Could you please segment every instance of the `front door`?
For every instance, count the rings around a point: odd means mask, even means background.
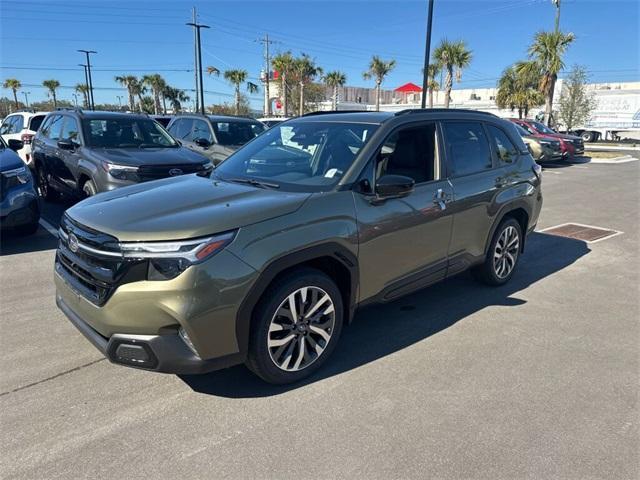
[[[383,300],[389,300],[436,282],[446,276],[447,254],[452,228],[452,218],[448,206],[453,196],[453,190],[449,182],[441,172],[440,164],[440,141],[435,122],[428,122],[402,127],[390,134],[378,152],[372,174],[374,186],[377,178],[387,175],[401,175],[413,178],[415,182],[415,190],[406,197],[379,201],[375,195],[354,193],[359,234],[360,295],[360,302],[378,295]]]

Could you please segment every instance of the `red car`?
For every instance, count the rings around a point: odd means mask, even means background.
[[[582,155],[584,152],[584,144],[581,137],[559,133],[546,126],[542,123],[534,120],[526,119],[515,119],[510,119],[510,120],[523,128],[532,135],[551,137],[558,139],[561,143],[561,149],[564,160],[572,158],[576,155]]]

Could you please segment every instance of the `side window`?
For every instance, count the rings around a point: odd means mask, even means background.
[[[461,176],[488,170],[492,168],[492,157],[490,148],[482,124],[478,122],[463,122],[454,121],[450,122],[443,122],[443,129],[445,138],[445,142],[452,176]]]
[[[416,184],[431,181],[437,178],[436,174],[438,162],[436,131],[436,124],[428,124],[401,129],[391,134],[379,150],[377,158],[376,174],[378,178],[384,175],[401,175],[413,178]]]
[[[16,117],[12,116],[9,116],[4,119],[4,120],[0,128],[0,135],[7,135],[13,133],[14,118]]]
[[[64,117],[57,115],[51,121],[47,126],[47,137],[53,140],[58,140],[61,138],[61,134],[63,123]]]
[[[213,139],[208,123],[206,121],[197,119],[193,121],[193,127],[192,140],[203,139],[207,140],[212,143]]]
[[[503,163],[513,163],[518,158],[518,151],[506,134],[500,129],[492,125],[488,125],[488,131],[499,160]]]
[[[31,118],[29,122],[29,129],[33,131],[38,131],[42,123],[45,118],[45,115],[36,115],[32,117]]]
[[[185,118],[186,119],[179,119],[174,122],[169,130],[173,137],[179,140],[191,140],[191,133],[193,122],[193,120]]]
[[[22,115],[17,115],[14,117],[13,124],[12,133],[20,133],[20,132],[24,127],[24,119]]]
[[[61,132],[60,138],[64,140],[71,140],[77,142],[79,141],[78,135],[79,137],[77,121],[71,117],[67,117]]]

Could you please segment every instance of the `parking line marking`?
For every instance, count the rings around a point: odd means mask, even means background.
[[[39,223],[46,231],[52,235],[57,238],[58,236],[58,230],[45,220],[41,218],[40,217]]]

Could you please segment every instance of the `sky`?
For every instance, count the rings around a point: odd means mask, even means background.
[[[397,65],[382,87],[391,89],[410,81],[420,85],[425,43],[427,0],[357,0],[221,1],[183,0],[0,0],[0,79],[19,78],[32,101],[46,100],[46,91],[41,85],[44,79],[57,79],[62,85],[58,97],[72,100],[73,86],[84,81],[84,56],[77,49],[95,50],[92,60],[95,103],[117,103],[116,95],[127,95],[114,80],[115,75],[160,73],[170,85],[184,89],[194,89],[193,55],[193,31],[185,23],[191,20],[191,8],[196,6],[199,21],[212,27],[202,31],[203,66],[213,65],[220,69],[243,68],[255,82],[264,64],[263,45],[256,40],[268,33],[274,42],[271,46],[272,53],[287,51],[310,54],[325,71],[340,70],[346,74],[348,86],[374,86],[362,77],[373,54],[396,60]],[[495,86],[500,73],[513,62],[526,58],[527,47],[536,31],[554,29],[555,8],[551,0],[434,0],[432,51],[442,38],[463,39],[473,53],[473,61],[454,88],[479,88]],[[639,2],[635,0],[561,0],[561,30],[577,35],[565,58],[567,69],[576,63],[585,66],[593,82],[640,81],[639,35]],[[221,78],[211,77],[205,74],[206,105],[232,101],[232,87]],[[251,97],[252,106],[260,108],[262,97],[258,94]],[[10,91],[1,89],[0,96],[12,96]]]

